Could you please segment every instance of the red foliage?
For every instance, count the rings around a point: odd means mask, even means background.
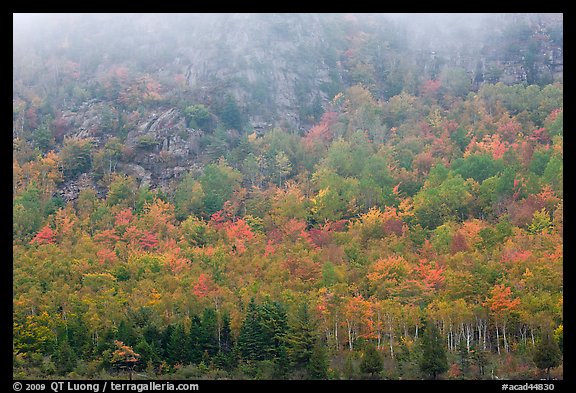
[[[123,210],[116,214],[115,219],[115,226],[117,227],[121,227],[126,226],[130,224],[133,218],[132,210],[128,208]]]
[[[413,161],[413,166],[418,172],[418,173],[427,175],[432,165],[433,161],[432,153],[430,151],[426,151],[416,155]]]
[[[130,245],[135,246],[142,235],[142,232],[137,228],[133,226],[128,226],[126,230],[122,236],[123,240],[127,241]]]
[[[198,282],[194,285],[193,290],[194,295],[201,299],[205,297],[210,295],[215,289],[215,284],[211,278],[207,274],[203,273],[198,277]]]
[[[306,225],[305,221],[297,219],[290,219],[278,230],[274,232],[272,238],[276,241],[283,241],[288,240],[292,242],[295,242],[301,239],[309,243],[309,244],[313,244],[309,234],[306,230]]]
[[[139,241],[139,244],[146,250],[150,250],[156,248],[158,245],[158,241],[157,236],[153,233],[149,231],[145,231]]]
[[[221,229],[222,228],[224,223],[232,218],[232,216],[224,209],[222,209],[212,214],[210,220],[208,224],[217,229]]]
[[[273,255],[275,252],[275,248],[273,244],[272,240],[268,240],[267,244],[265,248],[264,257],[268,257],[269,255]]]
[[[42,228],[30,242],[30,244],[54,244],[55,242],[55,233],[47,224],[46,226]]]
[[[314,262],[311,258],[307,257],[301,258],[289,257],[284,261],[283,266],[289,271],[291,276],[301,279],[303,281],[314,281],[320,277],[320,267],[318,263]]]
[[[529,139],[543,144],[549,144],[551,141],[551,139],[546,128],[540,128],[535,130],[534,130],[530,136]]]
[[[404,222],[399,218],[393,218],[385,221],[383,225],[384,234],[387,235],[394,234],[398,236],[402,236],[404,229]]]
[[[441,81],[439,80],[426,80],[423,84],[420,90],[421,91],[421,95],[425,98],[437,98],[441,87]]]
[[[106,243],[110,245],[112,245],[116,243],[120,238],[116,235],[114,230],[112,229],[108,229],[110,230],[104,230],[94,236],[94,241],[98,242],[99,243]]]
[[[25,115],[25,119],[27,127],[31,129],[34,129],[38,127],[38,121],[37,108],[33,106],[31,106],[26,110]]]
[[[117,261],[117,256],[114,250],[111,250],[107,248],[104,248],[97,251],[97,255],[99,263],[102,265],[109,263],[113,263]]]
[[[546,206],[544,200],[533,194],[524,199],[514,201],[508,205],[507,210],[510,216],[510,220],[515,226],[522,227],[529,225],[532,221],[534,213]],[[520,182],[515,179],[514,183],[516,189],[520,184]]]
[[[184,270],[189,264],[189,260],[183,257],[179,256],[179,254],[176,250],[176,252],[172,252],[167,255],[165,259],[165,264],[169,267],[173,274],[178,274]]]
[[[333,134],[330,129],[332,125],[336,122],[338,116],[336,112],[325,112],[322,116],[320,122],[309,130],[304,139],[304,143],[309,146],[314,144],[318,142],[327,145],[333,138]]]
[[[427,289],[437,289],[443,284],[444,280],[443,271],[444,273],[444,268],[440,267],[439,268],[435,262],[430,262],[425,259],[421,259],[418,267],[414,268],[419,274],[420,278]]]
[[[233,249],[237,254],[241,255],[246,249],[246,242],[250,242],[254,238],[254,234],[251,229],[249,225],[242,219],[240,219],[235,222],[231,222],[224,224],[224,229],[227,236],[229,240],[233,241]]]
[[[61,111],[57,111],[55,118],[53,121],[53,131],[52,133],[54,137],[57,142],[62,142],[62,140],[68,129],[68,124],[66,120],[62,118],[62,113]]]
[[[309,231],[309,235],[312,242],[318,247],[323,247],[329,244],[330,244],[332,237],[329,230],[327,230],[314,228]]]
[[[514,142],[517,138],[518,134],[522,131],[522,126],[513,116],[512,118],[508,118],[501,120],[497,130],[503,140],[510,142]]]
[[[462,252],[469,251],[469,247],[466,241],[465,237],[461,232],[457,232],[452,239],[451,246],[451,253],[454,254],[458,252]]]
[[[523,262],[532,256],[532,252],[529,250],[507,249],[505,249],[502,253],[501,261],[504,263],[513,262]]]

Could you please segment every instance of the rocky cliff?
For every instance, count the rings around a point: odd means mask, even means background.
[[[14,137],[34,139],[44,122],[54,138],[54,148],[67,138],[90,138],[99,149],[113,136],[121,139],[127,160],[120,159],[116,168],[152,186],[164,186],[193,167],[202,165],[205,139],[220,127],[224,137],[234,141],[241,133],[264,133],[275,127],[301,134],[315,124],[336,94],[355,84],[367,86],[378,100],[386,100],[403,91],[417,96],[425,80],[435,79],[449,84],[459,77],[476,89],[483,83],[521,83],[542,85],[563,80],[562,14],[437,15],[266,14],[62,14],[38,19],[14,28]],[[187,111],[191,106],[207,110],[209,120],[200,127]]]

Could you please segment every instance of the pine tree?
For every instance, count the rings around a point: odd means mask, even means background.
[[[206,308],[203,313],[201,323],[199,334],[199,346],[202,352],[206,351],[210,357],[214,356],[218,351],[219,347],[218,342],[218,325],[217,316],[215,310],[211,308]]]
[[[328,368],[329,364],[324,343],[319,339],[318,339],[312,350],[307,368],[308,372],[309,378],[314,380],[327,379],[328,375]]]
[[[63,340],[57,348],[54,358],[56,364],[57,370],[60,375],[64,375],[72,371],[76,366],[77,361],[77,357],[73,349],[69,344],[68,340]]]
[[[430,376],[435,380],[439,374],[445,373],[448,369],[448,364],[443,340],[438,329],[433,322],[426,323],[422,337],[422,358],[420,364],[421,371]]]
[[[240,331],[237,344],[238,346],[239,352],[243,359],[250,360],[263,360],[263,354],[262,350],[264,345],[263,334],[258,307],[255,302],[254,297],[249,302],[245,319]]]
[[[315,341],[315,328],[310,316],[308,305],[307,303],[302,303],[298,309],[297,313],[294,320],[291,324],[289,332],[286,336],[285,341],[288,347],[288,352],[295,367],[303,367],[309,363]]]
[[[383,361],[381,356],[378,351],[374,345],[370,343],[367,346],[364,352],[364,355],[360,364],[360,369],[362,373],[370,373],[371,377],[373,377],[375,373],[380,373],[383,369]]]
[[[549,330],[544,331],[540,342],[536,345],[533,360],[536,365],[539,369],[546,369],[547,379],[551,379],[550,372],[551,368],[559,366],[562,358],[562,354],[558,345],[552,334]]]
[[[171,331],[168,343],[166,350],[167,350],[166,357],[170,363],[188,363],[190,357],[189,354],[189,340],[184,327],[183,323],[178,323]]]
[[[187,347],[187,356],[188,362],[195,364],[199,364],[202,360],[204,349],[202,346],[201,338],[202,336],[202,326],[201,321],[199,317],[195,315],[191,319],[190,329],[188,334],[186,343]]]

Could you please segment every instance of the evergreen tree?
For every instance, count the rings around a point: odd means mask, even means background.
[[[255,302],[254,298],[252,298],[249,303],[247,309],[246,317],[239,333],[237,345],[242,358],[248,360],[263,360],[263,353],[264,341],[263,334],[258,307]]]
[[[166,356],[169,362],[174,363],[181,363],[186,364],[189,360],[189,340],[184,327],[183,323],[177,323],[174,328],[171,332],[167,347],[167,352]]]
[[[562,358],[562,354],[558,345],[552,334],[549,330],[543,332],[541,340],[535,347],[533,358],[534,362],[539,369],[546,369],[547,379],[551,379],[550,372],[551,368],[559,366]]]
[[[75,353],[68,340],[63,340],[57,348],[54,358],[57,370],[60,375],[64,375],[74,370],[76,366],[77,361],[77,357]]]
[[[478,368],[479,372],[479,377],[481,378],[484,376],[485,370],[484,368],[488,363],[486,352],[480,349],[471,349],[472,357],[472,358],[474,362]]]
[[[219,345],[218,352],[214,358],[214,362],[217,367],[227,370],[231,370],[235,367],[236,359],[234,351],[234,344],[230,324],[230,318],[228,314],[224,314],[222,317],[219,338]]]
[[[350,380],[355,378],[356,374],[356,370],[354,364],[354,354],[355,353],[351,352],[346,355],[346,357],[345,362],[343,368],[343,372],[346,379]]]
[[[136,334],[133,327],[131,323],[124,320],[124,319],[120,321],[118,326],[117,339],[123,342],[127,345],[134,346],[136,343]]]
[[[364,352],[364,355],[360,364],[360,368],[361,372],[366,373],[370,373],[371,377],[373,377],[375,373],[380,373],[383,369],[383,361],[381,356],[378,351],[374,345],[370,343],[367,346]]]
[[[159,363],[160,359],[158,355],[152,346],[142,337],[138,342],[134,349],[137,353],[141,355],[140,360],[142,365],[147,365],[150,363],[154,364]]]
[[[199,347],[203,353],[205,350],[211,358],[213,356],[218,352],[219,347],[218,342],[218,324],[216,312],[213,308],[206,308],[203,312],[199,333],[198,341]]]
[[[248,306],[246,318],[240,330],[238,341],[238,346],[241,356],[247,360],[273,360],[279,356],[280,348],[284,345],[285,337],[288,329],[286,312],[280,303],[267,301],[258,307],[252,298]]]
[[[288,347],[288,353],[295,367],[303,367],[309,363],[313,348],[314,348],[315,336],[314,338],[315,327],[310,317],[308,304],[304,302],[299,306],[295,319],[291,324],[289,332],[286,336],[285,341]]]
[[[327,379],[328,375],[328,369],[329,363],[324,343],[319,339],[314,346],[311,352],[309,362],[307,367],[308,371],[309,378],[314,380]]]
[[[221,118],[225,126],[232,129],[241,130],[242,126],[242,116],[237,104],[235,100],[232,96],[228,95],[225,100],[225,102],[221,112]]]
[[[287,315],[285,310],[281,303],[274,301],[275,302],[265,301],[260,308],[260,313],[261,323],[264,341],[264,345],[262,349],[265,354],[265,359],[273,359],[277,358],[281,347],[285,346],[285,337],[288,330]]]
[[[448,369],[448,364],[443,340],[438,329],[433,322],[426,323],[422,337],[422,356],[420,366],[421,371],[430,376],[435,380],[439,374],[445,373]]]
[[[463,342],[460,342],[457,347],[459,356],[460,364],[460,368],[462,373],[465,374],[468,372],[470,363],[470,355],[466,346]]]
[[[233,344],[233,339],[231,331],[230,322],[230,317],[226,312],[222,317],[220,333],[219,345],[219,349],[221,352],[228,353],[232,352],[234,343]]]
[[[274,378],[281,379],[286,379],[291,369],[290,360],[286,348],[283,344],[278,350],[276,358],[274,364]]]
[[[202,347],[203,341],[202,323],[199,317],[195,315],[191,318],[191,322],[187,343],[187,354],[189,362],[194,364],[198,364],[204,359],[202,358],[205,348]]]

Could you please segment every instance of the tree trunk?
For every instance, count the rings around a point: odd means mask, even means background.
[[[334,334],[335,336],[336,348],[337,352],[339,349],[338,332],[338,323],[336,319],[334,324],[335,326]]]
[[[499,336],[499,331],[498,326],[496,323],[496,328],[497,344],[497,351],[500,356]]]
[[[503,332],[504,347],[506,352],[508,353],[509,352],[509,348],[506,336],[506,323],[504,323],[502,328]]]
[[[352,337],[352,331],[351,326],[349,321],[347,319],[348,334],[349,340],[349,351],[351,351],[353,350]]]

